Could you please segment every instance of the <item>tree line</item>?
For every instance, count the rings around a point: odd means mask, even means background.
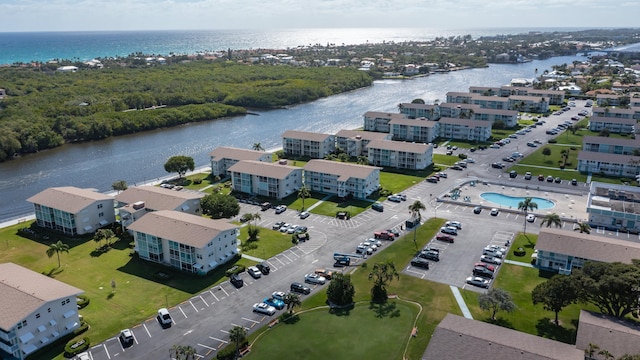
[[[0,161],[5,161],[17,155],[35,152],[59,146],[65,143],[103,139],[109,137],[183,124],[245,114],[248,108],[270,109],[296,104],[371,85],[372,77],[365,72],[343,68],[299,68],[284,66],[248,65],[226,62],[194,61],[146,68],[113,67],[101,69],[84,69],[75,73],[62,73],[44,68],[0,68],[0,86],[6,90],[7,97],[0,101]]]

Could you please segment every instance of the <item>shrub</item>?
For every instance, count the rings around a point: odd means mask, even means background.
[[[463,159],[467,159],[467,155],[462,153],[458,154],[458,156],[459,158],[465,160]]]
[[[81,323],[79,327],[73,331],[74,336],[75,335],[78,335],[83,333],[87,331],[89,328],[89,324],[85,321],[81,321]]]
[[[204,179],[202,179],[196,178],[198,179],[194,179],[193,182],[195,184],[201,184],[203,180]]]
[[[520,247],[514,250],[513,251],[514,256],[522,257],[526,255],[526,250],[522,247]]]
[[[90,302],[89,298],[85,295],[77,295],[77,301],[78,309],[82,309],[87,306]]]
[[[225,275],[229,277],[230,276],[233,274],[238,274],[245,271],[246,269],[244,265],[238,265],[235,265],[231,268],[227,270],[226,269]]]
[[[236,347],[234,343],[230,343],[219,351],[218,352],[216,358],[219,360],[231,360],[235,359]],[[242,349],[247,346],[248,346],[248,341],[246,338],[244,341],[239,344],[239,348]]]
[[[90,346],[90,342],[88,337],[85,337],[81,339],[74,339],[68,342],[65,346],[65,352],[71,357],[76,355],[87,350]]]
[[[557,140],[555,139],[550,139],[549,138],[548,143],[553,144],[557,143]]]

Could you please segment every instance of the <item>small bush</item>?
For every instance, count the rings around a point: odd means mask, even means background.
[[[245,271],[246,269],[244,265],[234,265],[233,267],[227,270],[226,269],[225,275],[229,277],[230,276],[233,274],[238,274]]]
[[[76,355],[87,350],[90,346],[90,342],[88,337],[85,337],[81,339],[74,339],[68,342],[65,346],[65,352],[70,355],[69,357],[75,356]]]
[[[467,155],[462,153],[458,154],[458,157],[463,160],[466,159],[467,159]]]
[[[230,343],[219,351],[218,352],[216,358],[219,360],[231,360],[235,359],[236,347],[234,343]],[[248,346],[248,341],[246,338],[244,341],[239,344],[239,348],[242,349],[247,346]]]
[[[78,309],[82,309],[88,305],[89,305],[90,301],[88,297],[85,295],[77,295],[77,301]]]
[[[550,139],[549,138],[548,143],[553,144],[557,143],[557,140],[555,139]]]
[[[193,184],[201,184],[203,180],[204,179],[201,179],[197,178],[199,179],[194,179],[193,182]]]
[[[73,331],[74,336],[75,335],[79,335],[85,332],[89,329],[89,324],[85,321],[81,321],[81,323],[79,327]]]
[[[526,250],[522,247],[520,247],[514,250],[513,251],[514,256],[521,257],[525,256],[526,254]]]

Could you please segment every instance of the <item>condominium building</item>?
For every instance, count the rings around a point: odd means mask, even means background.
[[[84,292],[77,288],[13,263],[2,263],[0,267],[0,301],[3,305],[0,309],[0,359],[24,359],[37,350],[55,342],[77,329],[80,325],[76,296]]]
[[[258,161],[244,160],[235,164],[228,169],[231,175],[232,186],[233,190],[251,195],[256,195],[280,199],[295,193],[302,187],[302,168],[275,163],[267,163]]]
[[[401,103],[399,106],[400,113],[406,116],[407,118],[412,119],[424,118],[428,120],[436,120],[440,118],[440,106],[431,104],[411,103]]]
[[[593,115],[595,116],[590,117],[588,127],[590,131],[600,132],[605,129],[611,133],[628,134],[634,134],[635,130],[636,120],[632,118],[604,117],[597,115]]]
[[[370,195],[380,187],[380,172],[381,168],[372,166],[352,164],[325,160],[310,160],[304,167],[305,187],[312,191],[335,195],[339,197],[351,197],[359,199],[363,199]]]
[[[176,211],[168,210],[160,210],[148,214],[142,217],[129,226],[129,230],[133,232],[135,244],[135,249],[141,259],[167,265],[185,271],[200,274],[205,274],[213,270],[220,265],[230,260],[238,253],[237,245],[238,226],[232,224],[225,220],[217,220]]]
[[[209,153],[211,165],[212,173],[213,176],[227,177],[231,175],[227,172],[229,167],[241,160],[250,160],[266,162],[272,162],[272,154],[260,151],[230,147],[218,147]]]
[[[282,135],[283,141],[283,150],[287,156],[300,157],[309,157],[315,159],[321,159],[335,151],[335,136],[330,134],[326,134],[311,132],[288,130]]]
[[[431,121],[425,118],[407,119],[409,118],[394,118],[389,122],[391,135],[393,140],[404,141],[427,143],[433,142],[438,137],[440,126],[439,121]]]
[[[433,163],[432,159],[433,155],[433,146],[425,143],[417,143],[383,140],[376,140],[370,142],[368,146],[368,154],[369,164],[382,167],[387,167],[400,169],[423,170]]]
[[[456,139],[474,141],[487,141],[491,135],[491,122],[456,118],[444,118],[444,117],[439,120],[440,125],[439,132],[439,136],[446,139]]]
[[[31,197],[27,201],[33,203],[36,217],[36,221],[39,226],[59,231],[68,235],[81,235],[94,232],[100,228],[115,222],[114,197],[89,189],[83,189],[75,187],[54,187],[45,190]]]
[[[395,119],[401,119],[407,117],[403,114],[372,111],[369,111],[364,114],[364,130],[367,131],[380,132],[389,133],[391,129],[390,122]]]
[[[618,184],[602,183],[594,181],[590,186],[587,202],[587,209],[589,225],[593,228],[602,228],[614,231],[632,232],[636,233],[640,232],[640,188],[634,186],[630,186]]]
[[[347,153],[350,157],[367,156],[367,144],[373,140],[386,140],[391,139],[391,134],[357,130],[341,130],[335,135],[336,141],[336,148]]]

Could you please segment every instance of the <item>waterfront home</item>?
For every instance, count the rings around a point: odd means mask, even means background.
[[[521,112],[545,113],[549,111],[549,103],[547,98],[538,96],[524,95],[509,95],[508,109],[517,110]]]
[[[33,203],[34,207],[37,225],[46,228],[56,230],[68,235],[81,235],[94,232],[100,228],[115,222],[114,200],[112,196],[100,193],[92,189],[85,189],[74,187],[54,187],[45,190],[27,199],[27,201]]]
[[[619,184],[601,183],[595,181],[591,183],[587,203],[587,209],[589,224],[593,229],[599,227],[611,230],[628,231],[635,233],[640,232],[640,188],[633,186]]]
[[[441,138],[473,141],[487,141],[491,135],[491,122],[487,121],[472,120],[457,118],[446,118],[444,117],[439,120],[439,135]]]
[[[115,196],[122,227],[125,228],[144,215],[149,212],[161,210],[173,210],[192,214],[199,215],[201,210],[200,201],[206,194],[201,192],[183,189],[179,191],[162,187],[152,186],[140,186],[138,187],[131,187],[125,190],[121,193]]]
[[[393,113],[372,111],[369,111],[364,114],[364,130],[367,131],[389,133],[390,131],[390,122],[395,119],[401,119],[406,117],[405,115],[397,113]]]
[[[633,119],[640,120],[640,108],[625,108],[597,107],[593,107],[593,116],[608,118]]]
[[[367,149],[366,147],[369,142],[373,140],[387,140],[391,139],[391,134],[357,130],[343,130],[338,131],[335,136],[336,142],[336,148],[347,153],[350,157],[367,156]]]
[[[572,345],[549,339],[525,333],[485,322],[447,313],[434,330],[423,358],[432,359],[484,360],[489,353],[492,360],[511,360],[515,359],[524,360],[585,360],[584,351],[578,349]]]
[[[489,121],[492,125],[498,121],[502,122],[507,127],[513,127],[517,125],[518,115],[518,111],[505,109],[493,109],[483,108],[479,105],[459,103],[443,103],[439,105],[441,117],[456,118],[463,118],[476,120]]]
[[[592,234],[581,233],[577,231],[541,227],[536,244],[537,256],[535,264],[538,268],[557,272],[561,274],[570,274],[574,268],[582,268],[587,261],[593,261],[610,263],[617,262],[631,264],[633,259],[640,259],[640,244],[630,241],[611,238]],[[590,209],[597,210],[595,207]]]
[[[82,290],[13,263],[2,263],[0,267],[0,301],[2,305],[0,312],[0,359],[24,359],[36,351],[55,342],[71,333],[80,326],[78,310],[77,296],[83,293]]]
[[[440,125],[439,121],[430,121],[425,118],[410,119],[404,118],[395,118],[390,121],[390,131],[393,140],[426,143],[432,142],[438,137]]]
[[[252,195],[256,195],[278,199],[294,194],[302,187],[302,168],[278,163],[268,163],[250,160],[242,160],[231,166],[228,171],[231,172],[232,190]]]
[[[401,103],[399,106],[400,113],[411,119],[425,118],[429,120],[436,120],[440,118],[440,108],[438,105],[434,105],[417,103]]]
[[[602,117],[598,115],[593,115],[595,116],[590,117],[588,127],[590,131],[599,132],[606,129],[611,133],[626,134],[635,134],[635,128],[636,120],[632,118],[606,117]]]
[[[433,163],[432,159],[433,155],[433,146],[425,143],[418,143],[397,141],[381,140],[375,140],[368,143],[368,158],[369,164],[382,167],[387,167],[399,169],[423,170]],[[424,122],[428,122],[426,119]]]
[[[324,160],[310,160],[304,167],[304,181],[305,187],[312,191],[334,195],[343,198],[348,196],[359,199],[363,199],[370,195],[380,187],[380,167],[353,164]]]
[[[623,154],[613,154],[585,151],[580,151],[577,158],[578,162],[578,166],[577,170],[582,173],[591,174],[601,174],[610,176],[634,178],[640,173],[640,156],[636,156]]]
[[[315,159],[321,159],[335,151],[335,135],[301,131],[289,130],[282,134],[283,142],[283,150],[287,156],[298,157],[309,157]]]
[[[129,226],[129,230],[134,232],[135,250],[141,259],[167,265],[185,271],[200,274],[206,274],[222,264],[232,259],[238,252],[237,236],[240,229],[226,220],[217,220],[176,211],[168,210],[152,212],[142,217]]]
[[[252,160],[266,162],[272,162],[272,154],[268,152],[222,146],[224,147],[218,147],[209,153],[212,172],[211,171],[212,176],[227,177],[231,175],[227,172],[229,167],[241,160]]]

